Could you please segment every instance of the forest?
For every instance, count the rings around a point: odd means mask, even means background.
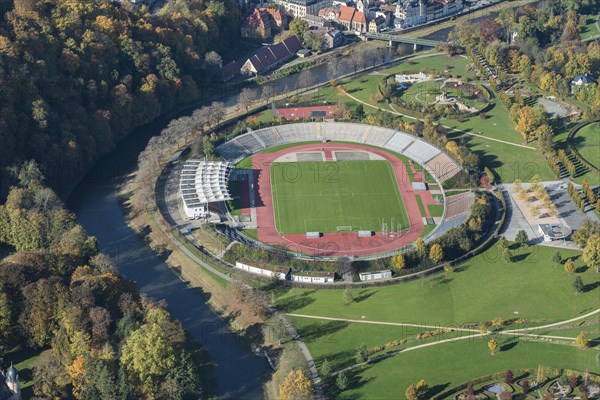
[[[184,103],[204,97],[218,76],[223,57],[230,57],[239,36],[240,12],[235,0],[167,0],[162,8],[152,13],[144,6],[135,8],[131,3],[102,0],[0,0],[0,105],[0,166],[4,171],[0,189],[3,199],[14,182],[6,169],[27,160],[35,160],[46,178],[46,183],[60,194],[67,193],[99,157],[111,151],[119,140],[138,127]]]
[[[150,398],[173,399],[197,398],[201,391],[199,384],[199,369],[193,359],[193,345],[180,323],[172,320],[164,305],[145,298],[134,283],[119,275],[115,266],[107,256],[99,252],[96,239],[87,235],[72,213],[66,210],[55,192],[44,186],[43,177],[35,162],[27,162],[15,172],[14,180],[18,183],[9,191],[6,203],[0,206],[0,244],[5,254],[10,253],[0,264],[0,357],[5,362],[13,356],[14,351],[29,349],[43,353],[34,366],[34,397],[41,399],[127,399]]]

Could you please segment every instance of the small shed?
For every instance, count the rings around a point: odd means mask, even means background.
[[[299,57],[304,58],[308,57],[312,54],[311,50],[307,49],[301,49],[296,53]]]
[[[389,270],[381,270],[377,271],[373,271],[363,272],[359,273],[359,277],[361,281],[378,280],[383,279],[387,279],[392,277],[392,272]]]

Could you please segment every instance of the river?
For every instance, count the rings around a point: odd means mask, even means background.
[[[76,213],[79,221],[89,234],[97,237],[102,251],[113,258],[121,274],[135,281],[142,291],[155,300],[165,299],[173,317],[181,321],[191,336],[203,346],[216,366],[217,396],[224,399],[263,399],[262,381],[269,378],[270,369],[265,358],[257,357],[238,336],[230,331],[217,314],[207,305],[203,296],[180,280],[177,276],[126,223],[122,208],[117,198],[117,188],[134,168],[138,155],[151,136],[159,134],[169,121],[165,118],[135,130],[132,134],[119,143],[116,150],[98,161],[72,193],[68,202],[69,208]]]
[[[122,207],[117,197],[118,188],[135,168],[138,156],[152,136],[160,134],[170,119],[191,113],[190,107],[188,111],[158,119],[154,122],[137,129],[119,143],[115,151],[100,159],[75,188],[68,201],[69,208],[76,213],[79,221],[89,234],[98,238],[101,251],[112,257],[121,274],[135,281],[142,291],[152,298],[166,300],[168,309],[174,318],[180,320],[193,338],[202,344],[216,365],[217,395],[221,398],[263,398],[262,382],[269,377],[270,370],[266,360],[255,355],[239,337],[228,329],[220,318],[206,303],[206,299],[194,289],[188,287],[148,246],[126,223]],[[268,83],[278,91],[293,90],[299,74],[295,74]],[[317,82],[328,82],[327,63],[312,68]],[[224,94],[219,100],[230,106],[237,101],[236,94]],[[342,60],[340,74],[350,73],[353,68]],[[390,60],[392,54],[389,50],[385,59]]]

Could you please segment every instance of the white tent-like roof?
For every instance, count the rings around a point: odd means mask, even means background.
[[[198,207],[210,203],[232,200],[227,188],[229,174],[233,168],[233,164],[229,162],[196,160],[192,159],[187,161],[183,166],[180,177],[180,192],[186,207],[189,208]]]

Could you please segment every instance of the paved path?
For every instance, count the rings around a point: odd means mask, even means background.
[[[311,354],[307,347],[293,326],[278,312],[274,310],[273,315],[285,326],[289,333],[294,339],[300,348],[307,362],[317,400],[323,400],[324,396],[320,378],[315,364]],[[174,245],[191,259],[203,268],[224,279],[230,283],[234,280],[231,276],[220,271],[211,266],[198,257],[180,242],[169,232],[160,229]],[[157,211],[152,211],[152,217],[159,228],[160,226]]]
[[[450,131],[452,131],[480,138],[486,140],[502,143],[509,145],[532,150],[536,150],[536,148],[531,146],[524,145],[511,142],[489,137],[482,135],[464,131],[459,129],[454,128],[446,125],[439,124]],[[363,101],[359,99],[345,91],[342,92],[349,97],[355,101],[367,106],[371,108],[380,110],[396,115],[416,120],[423,120],[418,118],[403,114],[393,110],[388,110],[384,108],[379,107]]]
[[[471,333],[470,335],[461,336],[422,344],[402,349],[384,354],[373,358],[366,362],[355,364],[337,371],[331,374],[334,376],[342,372],[346,372],[353,369],[403,353],[445,343],[485,336],[500,335],[508,335],[572,341],[577,339],[570,337],[547,335],[540,335],[526,332],[536,329],[542,329],[554,327],[578,321],[600,313],[600,308],[580,316],[550,324],[540,326],[502,331],[496,331],[484,333],[479,333],[479,330],[463,328],[436,326],[422,324],[402,323],[379,321],[373,321],[346,319],[303,314],[287,313],[288,316],[317,319],[324,320],[381,325],[403,326],[410,327],[421,327],[431,329],[452,329],[455,331],[463,331]]]

